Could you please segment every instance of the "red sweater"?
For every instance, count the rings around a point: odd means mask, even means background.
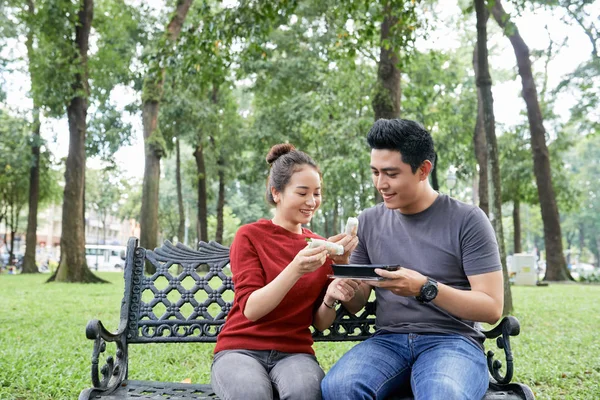
[[[243,313],[249,297],[254,291],[263,287],[276,278],[282,271],[306,245],[306,238],[323,238],[304,228],[301,234],[292,233],[266,219],[262,219],[254,223],[243,226],[237,232],[230,251],[230,263],[235,290],[233,306],[218,337],[215,352],[232,349],[263,350],[275,350],[283,352],[315,354],[312,348],[313,342],[309,328],[313,321],[313,315],[323,298],[326,287],[330,280],[327,276],[332,273],[331,260],[327,259],[326,263],[316,271],[305,275],[300,278],[275,309],[255,322],[248,320]]]

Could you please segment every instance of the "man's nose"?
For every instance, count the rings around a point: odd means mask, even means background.
[[[375,183],[376,188],[379,189],[387,187],[388,183],[387,180],[384,175],[380,175],[375,177],[376,180]]]

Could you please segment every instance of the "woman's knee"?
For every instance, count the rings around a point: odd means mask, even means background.
[[[213,363],[211,371],[211,385],[216,394],[223,400],[232,400],[242,398],[246,400],[260,400],[273,398],[273,388],[269,375],[259,362],[251,357],[246,355],[234,352],[229,352],[224,354],[218,355]]]
[[[321,399],[321,382],[325,374],[314,357],[306,355],[297,355],[285,359],[279,362],[271,372],[273,382],[279,393],[280,399],[300,399],[305,400]]]

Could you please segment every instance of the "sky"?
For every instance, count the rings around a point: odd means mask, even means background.
[[[562,49],[549,64],[549,88],[555,87],[565,75],[572,71],[591,54],[591,44],[579,26],[569,26],[560,21],[560,14],[545,11],[534,14],[525,13],[515,21],[523,38],[530,49],[544,50],[548,47],[550,36],[555,43],[561,43],[568,37],[568,45]],[[521,86],[520,79],[517,75],[514,80],[494,84],[493,89],[495,115],[497,123],[511,126],[522,121],[523,117],[518,115],[525,109],[525,104],[520,96]],[[127,176],[142,179],[144,167],[144,157],[141,113],[131,116],[124,112],[124,119],[132,125],[133,131],[132,144],[121,148],[114,157]],[[6,102],[2,106],[27,115],[32,105],[27,95],[30,85],[26,72],[15,72],[0,71],[0,78],[4,79],[4,87],[7,92]],[[68,149],[68,128],[66,119],[50,120],[45,119],[40,133],[48,142],[49,148],[57,158],[66,157]],[[498,29],[492,29],[493,34],[488,37],[489,47],[494,52],[490,56],[490,65],[501,68],[516,70],[516,61],[510,42]],[[449,27],[441,27],[430,32],[427,40],[417,40],[417,49],[429,48],[449,49],[457,46],[459,33]],[[446,21],[460,13],[455,0],[440,0],[435,11],[439,20]],[[122,106],[135,100],[135,93],[127,88],[121,87],[114,90],[113,97]],[[2,56],[26,55],[25,45],[15,41],[4,49]],[[556,111],[565,118],[574,99],[565,94],[557,102]],[[153,7],[161,7],[164,2],[160,0],[150,0],[146,2]],[[97,160],[88,159],[88,166],[94,168],[102,166]],[[27,65],[23,62],[15,65],[24,71]],[[533,65],[536,70],[540,71],[543,65],[539,62]],[[600,15],[600,3],[594,9],[595,15]],[[506,11],[510,12],[510,8],[505,4]],[[496,21],[490,21],[494,26]]]

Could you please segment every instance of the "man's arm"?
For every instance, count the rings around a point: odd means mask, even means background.
[[[471,290],[462,290],[456,289],[442,283],[438,283],[438,294],[432,303],[459,318],[472,321],[485,322],[493,325],[502,317],[504,295],[502,270],[477,275],[467,276],[471,286]],[[426,283],[427,277],[416,271],[401,267],[398,271],[389,271],[381,269],[375,269],[377,273],[389,280],[368,282],[371,285],[387,289],[398,295],[407,297],[419,295],[421,287]]]

